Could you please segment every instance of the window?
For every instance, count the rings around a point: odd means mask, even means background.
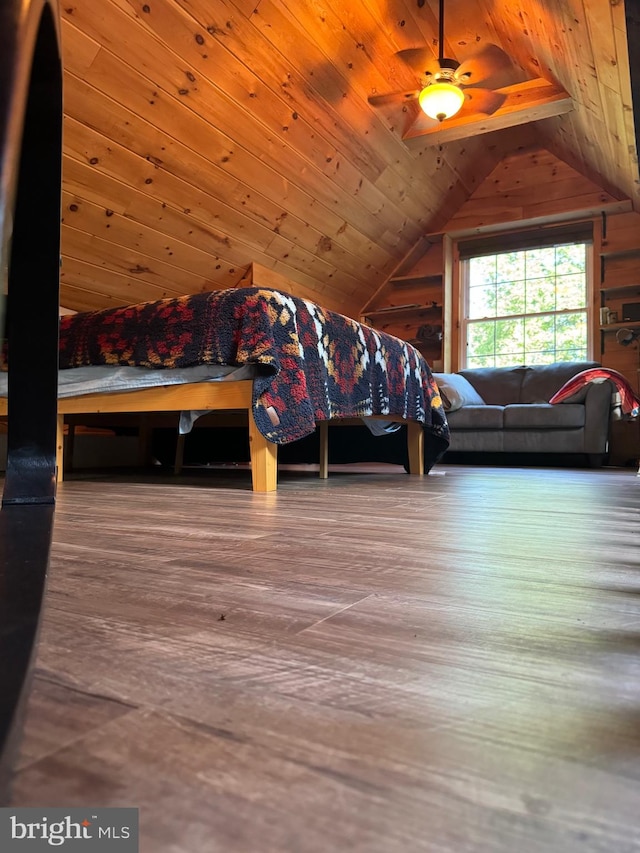
[[[470,241],[460,246],[463,282],[462,340],[467,349],[462,358],[467,367],[501,366],[587,360],[589,352],[589,241],[584,239],[563,242],[563,237],[575,236],[565,228],[539,241],[542,245],[535,245],[535,234],[514,235],[509,239],[502,238],[501,244],[494,238]]]

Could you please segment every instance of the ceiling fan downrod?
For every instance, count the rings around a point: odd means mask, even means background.
[[[455,78],[455,73],[460,64],[456,61],[444,57],[444,0],[439,0],[438,70],[434,77],[420,93],[418,97],[419,103],[422,109],[428,116],[441,122],[457,113],[460,109],[464,101],[464,96],[458,82]]]

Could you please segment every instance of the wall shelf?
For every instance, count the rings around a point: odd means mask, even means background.
[[[379,308],[367,312],[363,315],[368,318],[375,317],[392,317],[396,318],[404,315],[421,317],[427,313],[431,313],[433,316],[440,317],[442,313],[442,306],[438,305],[430,305],[410,304],[399,306],[391,306]]]
[[[640,294],[640,283],[637,284],[615,285],[608,287],[605,286],[600,288],[600,292],[606,295],[610,296],[613,294],[618,292],[622,294],[627,293],[634,292],[634,291]]]
[[[627,329],[640,328],[640,321],[630,321],[624,322],[620,322],[612,323],[600,326],[600,331],[604,332],[611,331],[616,331],[620,329]]]
[[[608,250],[604,245],[600,253],[601,258],[605,258],[609,259],[629,257],[640,255],[640,247],[624,248],[626,249]]]
[[[400,288],[404,286],[419,284],[423,284],[427,286],[440,287],[442,284],[442,276],[439,274],[407,274],[394,276],[389,279],[394,288]]]
[[[640,247],[633,247],[623,249],[608,251],[606,249],[601,249],[600,254],[600,281],[601,289],[605,285],[606,271],[606,262],[617,259],[632,258],[640,255]]]

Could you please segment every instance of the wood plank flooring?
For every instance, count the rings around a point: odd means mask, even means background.
[[[12,791],[14,806],[138,806],[143,853],[548,853],[638,853],[640,849],[640,480],[633,470],[510,469],[440,465],[426,478],[410,478],[402,472],[341,473],[319,481],[314,474],[284,472],[277,493],[252,494],[247,472],[228,474],[73,477],[59,488],[47,602],[24,744]]]

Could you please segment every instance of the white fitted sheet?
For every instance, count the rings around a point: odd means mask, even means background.
[[[235,381],[254,378],[255,366],[250,364],[241,366],[225,365],[202,365],[181,369],[152,369],[139,367],[117,366],[90,366],[60,370],[58,374],[58,396],[62,398],[98,393],[114,393],[154,387],[210,381]],[[0,396],[7,396],[7,373],[0,373]]]

